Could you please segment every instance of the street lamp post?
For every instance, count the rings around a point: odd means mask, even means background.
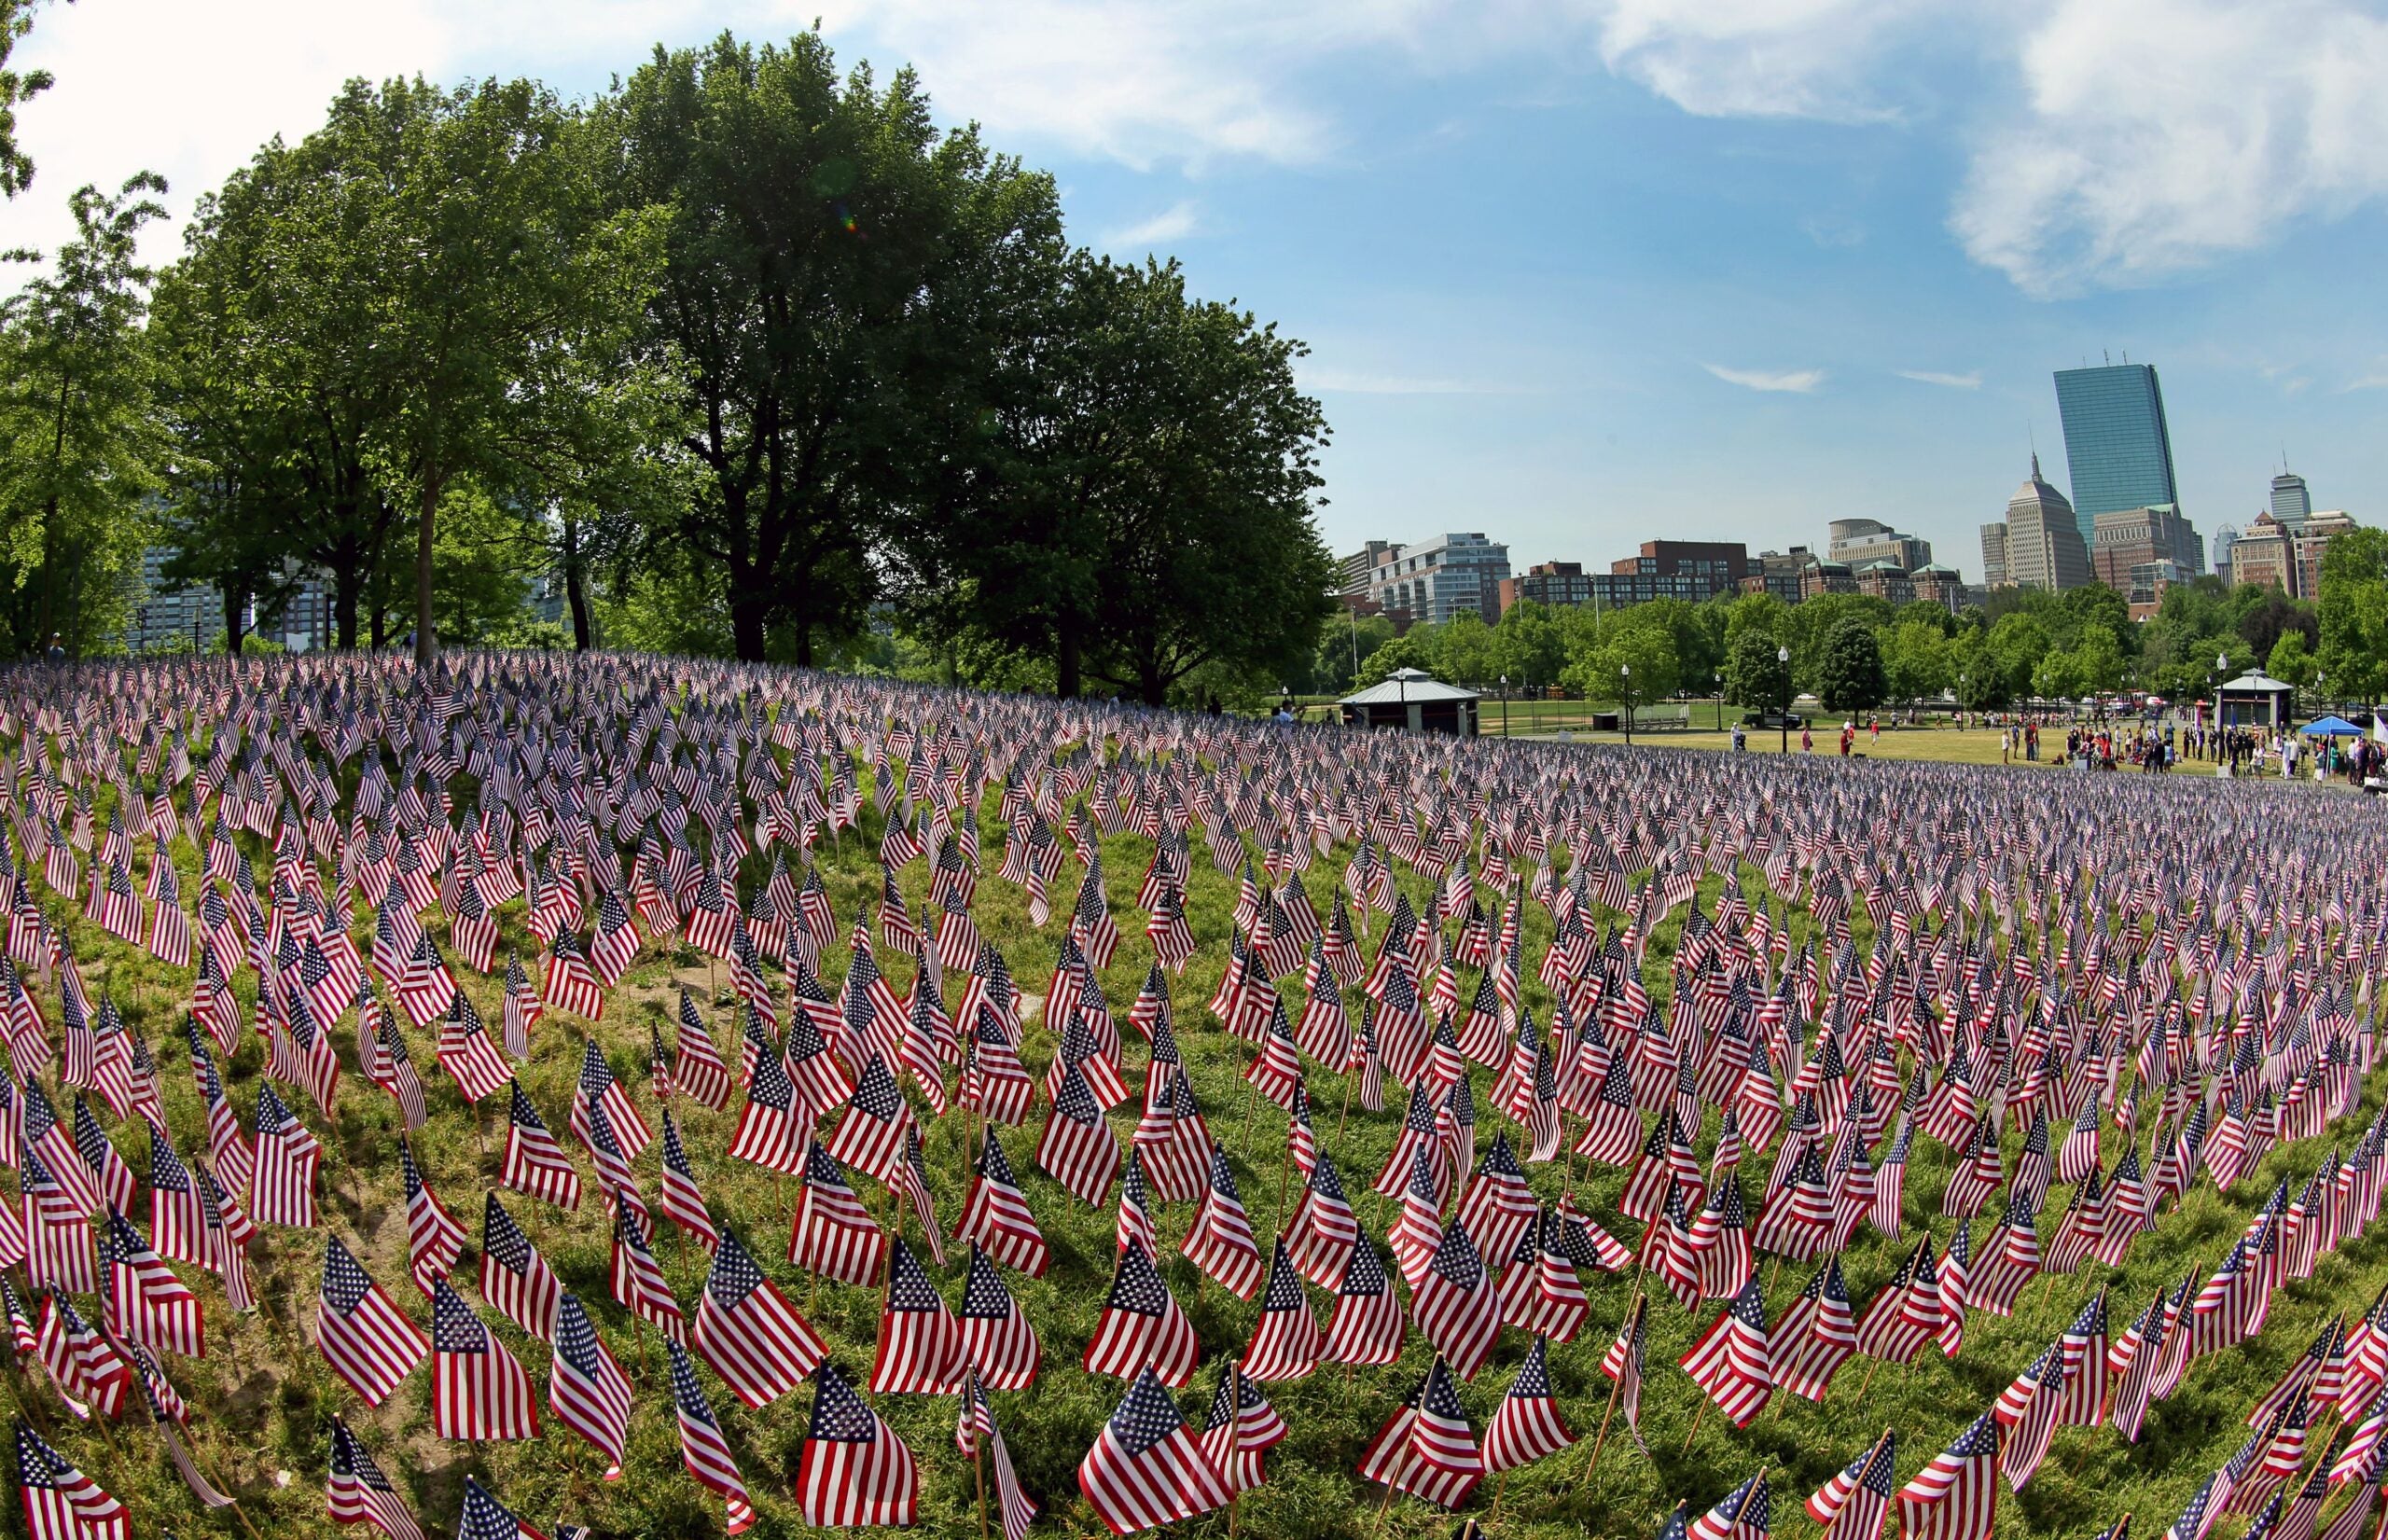
[[[1778,645],[1778,662],[1782,669],[1784,702],[1779,721],[1781,732],[1781,752],[1787,756],[1787,722],[1792,697],[1790,677],[1788,666],[1790,656],[1786,645]]]
[[[1631,712],[1632,706],[1630,678],[1631,672],[1630,663],[1620,664],[1621,689],[1624,736],[1628,747],[1631,742]]]
[[[1722,705],[1722,679],[1721,669],[1715,673],[1716,691],[1716,730],[1721,733],[1722,728],[1721,720]]]
[[[2214,735],[2218,747],[2224,728],[2223,705],[2220,690],[2228,668],[2228,653],[2218,652],[2215,661],[2215,697],[2214,719]],[[2221,756],[2217,751],[2217,760]]]
[[[1501,691],[1503,731],[1505,740],[1509,734],[1509,725],[1507,708],[1507,695],[1508,682],[1506,673],[1500,676],[1499,685]]]

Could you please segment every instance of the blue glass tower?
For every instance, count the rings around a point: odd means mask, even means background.
[[[2093,520],[2098,513],[2179,503],[2160,386],[2153,366],[2126,364],[2057,371],[2055,381],[2067,456],[2073,505],[2085,541],[2094,542]]]

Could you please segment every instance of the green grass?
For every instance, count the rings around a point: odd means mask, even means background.
[[[467,1473],[543,1530],[576,1521],[609,1534],[661,1537],[719,1533],[720,1505],[682,1474],[661,1359],[606,1293],[607,1233],[592,1188],[579,1213],[565,1214],[510,1194],[503,1200],[591,1312],[640,1391],[624,1480],[600,1484],[593,1453],[556,1425],[538,1443],[466,1447],[430,1436],[427,1371],[371,1412],[336,1382],[310,1343],[321,1236],[273,1230],[253,1255],[263,1310],[231,1317],[212,1278],[189,1279],[207,1304],[210,1358],[167,1366],[198,1411],[190,1440],[262,1535],[329,1535],[321,1499],[330,1415],[347,1415],[433,1534],[452,1532]],[[2202,1184],[2113,1270],[2095,1266],[2027,1291],[2013,1321],[1974,1316],[1962,1358],[1883,1370],[1861,1395],[1867,1364],[1853,1360],[1821,1407],[1783,1398],[1747,1431],[1708,1416],[1684,1448],[1702,1397],[1673,1364],[1715,1313],[1654,1299],[1642,1453],[1616,1426],[1594,1473],[1585,1464],[1609,1388],[1595,1365],[1627,1308],[1629,1279],[1589,1279],[1594,1310],[1582,1335],[1549,1356],[1564,1419],[1585,1442],[1507,1480],[1493,1533],[1503,1536],[1651,1534],[1679,1497],[1701,1511],[1760,1464],[1775,1473],[1777,1533],[1812,1532],[1796,1506],[1886,1424],[1899,1429],[1902,1482],[1979,1411],[2099,1286],[2111,1284],[2117,1335],[2160,1283],[2211,1269],[2278,1176],[2300,1184],[2327,1148],[2317,1141],[2274,1152],[2228,1196]],[[2314,1279],[2282,1289],[2262,1339],[2197,1367],[2132,1448],[2104,1430],[2064,1429],[2031,1486],[2001,1505],[2005,1536],[2086,1534],[2130,1509],[2151,1535],[2245,1436],[2237,1421],[2333,1311],[2360,1308],[2388,1281],[2388,1246],[2367,1238],[2326,1260]],[[1081,1204],[1031,1167],[1042,1099],[1028,1127],[1001,1134],[1055,1256],[1045,1279],[1008,1278],[1044,1339],[1045,1371],[1032,1390],[993,1397],[1025,1488],[1048,1508],[1037,1534],[1101,1533],[1075,1487],[1074,1468],[1125,1387],[1077,1369],[1109,1279],[1113,1211]],[[1268,1459],[1270,1482],[1239,1504],[1237,1533],[1263,1537],[1449,1533],[1452,1519],[1356,1479],[1359,1452],[1429,1356],[1414,1331],[1400,1366],[1349,1373],[1335,1367],[1270,1392],[1293,1433]],[[1234,886],[1198,853],[1188,909],[1201,950],[1172,991],[1189,1074],[1265,1243],[1278,1221],[1285,1118],[1238,1083],[1248,1051],[1202,1012],[1224,962]],[[326,1221],[419,1321],[428,1314],[408,1283],[393,1104],[355,1074],[353,1017],[335,1032],[344,1067],[335,1125],[293,1097],[329,1150],[319,1190]],[[813,1282],[784,1263],[793,1186],[723,1158],[736,1117],[674,1104],[714,1214],[739,1231],[858,1380],[870,1366],[877,1291]],[[170,1121],[185,1152],[203,1148],[202,1119],[178,1033],[187,981],[75,919],[77,955],[157,1053]],[[230,1518],[200,1513],[147,1431],[73,1429],[47,1391],[32,1399],[62,1450],[133,1506],[136,1534],[243,1533]],[[408,1034],[434,1113],[415,1145],[429,1183],[471,1231],[498,1166],[504,1107],[465,1108],[434,1060],[429,1033]],[[812,1393],[749,1412],[706,1370],[703,1379],[772,1538],[804,1529],[790,1494]],[[873,1402],[920,1457],[923,1531],[965,1535],[978,1526],[971,1466],[952,1451],[952,1400],[886,1396]],[[1391,1210],[1364,1190],[1391,1148],[1400,1107],[1340,1116],[1345,1082],[1309,1067],[1319,1128],[1368,1229],[1381,1237]],[[649,947],[593,1034],[646,1113],[646,1034],[673,977],[701,976],[701,961]],[[1865,1230],[1844,1264],[1859,1309],[1887,1281],[1922,1224],[1940,1242],[1948,1152],[1920,1141],[1907,1181],[1908,1238],[1896,1245]],[[1043,992],[1061,931],[1028,924],[1021,891],[993,879],[1000,847],[991,837],[976,914],[1026,991]],[[1103,984],[1123,1015],[1149,959],[1132,899],[1152,846],[1139,836],[1104,840],[1111,904],[1128,938]],[[521,1082],[560,1137],[588,1024],[548,1014]],[[1172,1254],[1163,1271],[1212,1355],[1242,1350],[1256,1315]],[[821,861],[842,931],[876,895],[878,817]],[[958,1117],[929,1126],[925,1150],[947,1228],[959,1215],[965,1152]],[[1462,1395],[1479,1436],[1528,1341],[1505,1330],[1497,1354]],[[1613,1208],[1625,1172],[1604,1169],[1575,1182],[1591,1214],[1631,1244],[1640,1231]],[[664,1238],[658,1255],[692,1314],[703,1254]],[[246,1126],[263,1058],[252,1036],[229,1063],[230,1091]],[[1654,936],[1645,979],[1662,1003],[1680,912]],[[1304,876],[1322,909],[1350,853],[1341,849]],[[493,1325],[544,1388],[547,1349]],[[1216,1374],[1209,1363],[1178,1401],[1198,1423]],[[1772,1283],[1769,1314],[1780,1312],[1809,1270],[1795,1263]],[[503,944],[535,956],[516,901],[503,915]],[[466,976],[464,983],[495,1030],[497,981]],[[1032,1023],[1023,1056],[1040,1078],[1055,1042]],[[924,862],[901,878],[915,916],[927,914]],[[1567,1171],[1556,1163],[1528,1173],[1546,1200],[1558,1198]],[[1164,1250],[1185,1232],[1190,1206],[1161,1205]],[[1549,942],[1548,915],[1527,907],[1529,959]],[[963,1255],[951,1246],[942,1283],[957,1299]],[[1527,1004],[1546,1021],[1549,1000],[1528,968]],[[1182,1527],[1204,1537],[1229,1532],[1222,1513]],[[177,843],[187,893],[195,892],[195,853]],[[903,958],[881,957],[899,992],[910,983]],[[116,1131],[119,1148],[146,1161],[129,1127]],[[1401,886],[1423,906],[1427,885],[1405,871]],[[707,1012],[718,1042],[730,1041],[725,1013]],[[1133,1103],[1111,1119],[1124,1144]],[[1132,1084],[1144,1057],[1129,1033]],[[2048,1199],[2049,1233],[2068,1193]],[[857,1181],[878,1213],[886,1197]],[[1490,1510],[1490,1481],[1470,1511]]]

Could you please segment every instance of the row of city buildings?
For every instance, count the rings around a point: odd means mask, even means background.
[[[1399,625],[1443,622],[1465,611],[1492,620],[1521,600],[1554,605],[1617,606],[1673,597],[1696,602],[1730,592],[1767,592],[1794,604],[1825,593],[1867,593],[1898,604],[1921,601],[1960,609],[2001,587],[2062,590],[2101,582],[2125,596],[2135,617],[2152,616],[2167,588],[2207,572],[2206,542],[2181,511],[2159,380],[2153,366],[2125,362],[2059,371],[2055,378],[2072,493],[2069,497],[2046,479],[2034,451],[2029,477],[2009,501],[2004,518],[1981,526],[1982,582],[1968,585],[1955,569],[1935,562],[1930,542],[1867,517],[1832,520],[1822,553],[1802,545],[1752,555],[1741,542],[1655,540],[1597,572],[1577,562],[1546,561],[1513,575],[1506,546],[1481,532],[1446,533],[1409,544],[1373,540],[1341,560],[1341,598],[1358,612],[1389,614]],[[2326,543],[2355,521],[2342,510],[2315,511],[2305,479],[2284,466],[2271,484],[2270,505],[2243,531],[2223,524],[2214,539],[2213,570],[2227,581],[2274,586],[2293,597],[2312,597]]]

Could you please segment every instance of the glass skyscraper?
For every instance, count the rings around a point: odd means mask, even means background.
[[[2126,364],[2057,371],[2055,381],[2067,456],[2073,507],[2086,542],[2093,538],[2093,520],[2101,513],[2179,503],[2160,387],[2153,366]]]

